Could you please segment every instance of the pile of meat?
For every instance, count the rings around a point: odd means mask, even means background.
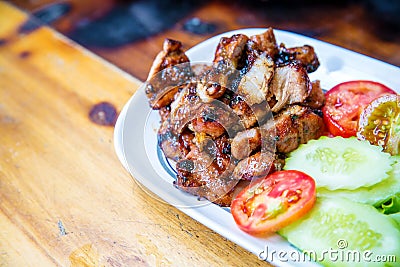
[[[252,179],[264,176],[283,167],[285,155],[295,149],[301,144],[321,136],[324,130],[324,124],[319,114],[324,102],[324,94],[320,87],[319,81],[310,81],[308,73],[315,71],[319,66],[319,62],[312,46],[305,45],[300,47],[287,48],[284,44],[277,45],[273,30],[270,28],[263,33],[249,37],[239,33],[228,38],[221,38],[216,50],[213,64],[198,66],[190,63],[183,50],[180,42],[168,39],[164,43],[163,49],[155,59],[146,83],[146,93],[152,108],[159,111],[161,119],[161,125],[158,132],[159,145],[166,157],[176,162],[177,178],[174,184],[180,189],[223,206],[229,206],[237,191]]]

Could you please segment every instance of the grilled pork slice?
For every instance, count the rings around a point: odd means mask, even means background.
[[[275,73],[272,79],[271,83],[269,87],[270,92],[277,101],[275,105],[270,109],[274,112],[278,112],[287,105],[301,103],[305,101],[309,96],[312,89],[312,85],[310,81],[307,73],[304,68],[300,64],[292,63],[287,65],[275,68]]]
[[[230,37],[225,37],[221,38],[219,43],[216,49],[215,56],[213,62],[216,63],[225,65],[233,67],[235,69],[239,69],[243,67],[243,59],[247,41],[248,41],[248,36],[241,34],[237,34]]]
[[[257,153],[246,158],[239,162],[235,168],[232,176],[236,179],[250,180],[254,178],[265,176],[271,171],[274,165],[275,158],[275,154],[270,152],[257,152]]]
[[[301,144],[307,143],[309,140],[318,138],[324,133],[324,124],[322,118],[314,113],[310,108],[297,105],[292,105],[283,111],[274,119],[275,123],[276,145],[276,151],[283,153],[288,153],[294,150]]]
[[[258,104],[266,100],[268,93],[268,86],[271,80],[274,75],[275,64],[272,58],[265,53],[263,53],[255,58],[254,62],[248,67],[250,67],[241,79],[237,90],[237,94],[244,98],[248,105]]]
[[[231,146],[231,150],[232,156],[236,158],[237,159],[243,159],[247,157],[251,154],[251,152],[255,150],[261,146],[261,134],[259,128],[252,128],[245,131],[240,132],[236,135],[232,141]]]
[[[324,105],[325,101],[325,95],[320,85],[320,81],[318,80],[312,82],[312,87],[311,91],[309,95],[303,104],[313,109],[319,109]]]
[[[268,28],[264,33],[256,35],[251,36],[250,39],[252,41],[257,45],[259,51],[266,52],[266,53],[269,57],[274,58],[278,55],[279,51],[276,41],[276,39],[272,28]]]
[[[176,65],[184,63],[189,62],[189,59],[184,52],[182,48],[182,43],[178,41],[170,39],[165,39],[163,45],[163,51],[159,52],[152,64],[147,80],[151,80],[153,76],[162,70]]]
[[[191,120],[197,116],[198,109],[201,107],[202,103],[200,98],[197,93],[197,87],[196,83],[190,83],[185,86],[182,90],[175,95],[175,100],[171,103],[170,108],[171,109],[169,117],[171,126],[176,133],[180,133],[185,127],[187,127]]]
[[[154,109],[159,109],[168,105],[174,100],[174,95],[177,93],[181,86],[186,84],[193,75],[188,58],[183,51],[181,42],[169,39],[165,39],[163,46],[163,50],[159,53],[154,61],[148,76],[145,90],[146,94],[149,99],[150,106]],[[162,71],[162,74],[157,74]]]
[[[189,131],[184,131],[181,133],[177,133],[173,128],[169,120],[165,120],[161,125],[158,131],[157,138],[158,136],[158,144],[166,157],[175,161],[182,159],[187,155],[194,145],[192,141],[194,138],[194,134]]]
[[[266,101],[249,107],[248,103],[240,96],[235,96],[231,98],[229,105],[234,113],[238,115],[240,119],[240,121],[246,129],[250,128],[257,124],[261,124],[273,116]]]
[[[232,156],[239,160],[247,157],[254,151],[258,149],[263,145],[263,150],[272,150],[275,146],[277,152],[284,153],[288,153],[296,149],[299,145],[307,142],[312,139],[316,139],[320,137],[324,131],[324,124],[322,118],[315,114],[311,108],[298,105],[292,105],[275,116],[274,115],[274,120],[270,120],[258,128],[254,128],[238,133],[233,139],[231,145],[231,150]]]
[[[286,64],[290,62],[297,62],[303,66],[309,74],[310,73],[316,71],[320,65],[317,55],[315,52],[313,47],[308,45],[300,46],[298,47],[286,48],[284,44],[281,44],[279,48],[279,56],[276,60],[278,64]]]
[[[227,194],[229,194],[239,181],[231,175],[235,166],[234,162],[232,162],[229,150],[229,139],[224,135],[212,142],[206,144],[210,147],[205,147],[201,150],[196,147],[191,150],[184,159],[177,162],[177,179],[174,184],[180,189],[191,194],[204,198],[224,206],[230,205],[230,197],[224,198]]]

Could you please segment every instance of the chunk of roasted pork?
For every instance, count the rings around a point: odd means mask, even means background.
[[[325,95],[320,85],[320,81],[318,80],[312,82],[311,91],[309,95],[304,102],[303,105],[307,106],[313,109],[317,109],[322,108],[322,107],[325,103]]]
[[[163,51],[159,52],[154,61],[149,72],[147,80],[151,80],[154,75],[167,68],[180,64],[189,62],[189,58],[186,55],[182,48],[182,43],[178,41],[170,39],[165,39],[163,46]]]
[[[236,164],[232,160],[229,152],[230,148],[229,140],[225,135],[216,139],[215,142],[211,140],[201,148],[196,147],[191,150],[184,159],[177,162],[177,179],[174,184],[180,189],[202,198],[205,198],[221,205],[226,206],[231,203],[224,203],[224,196],[233,190],[233,189],[240,180],[231,175]],[[230,201],[229,196],[226,200]]]
[[[275,65],[274,61],[266,53],[262,53],[262,54],[255,58],[253,63],[247,70],[247,71],[242,77],[238,86],[237,92],[240,96],[244,98],[246,102],[250,105],[258,104],[266,100],[269,92],[269,84],[274,75]]]
[[[247,42],[249,38],[245,35],[241,34],[237,34],[230,37],[222,37],[218,45],[216,50],[215,55],[213,62],[219,64],[227,65],[232,67],[235,69],[239,69],[243,66],[244,62],[242,62],[243,57]]]
[[[249,156],[254,151],[258,149],[263,145],[267,150],[269,146],[276,146],[276,151],[282,153],[287,153],[292,151],[298,147],[299,145],[307,142],[312,139],[317,139],[323,134],[324,128],[323,119],[313,112],[311,108],[298,105],[292,105],[274,116],[274,120],[270,120],[259,127],[239,132],[233,139],[231,145],[231,154],[237,159],[243,159]]]
[[[250,180],[254,178],[265,176],[271,171],[274,166],[275,154],[272,152],[265,151],[267,152],[259,152],[244,159],[237,164],[234,170],[233,175],[236,179]]]
[[[174,99],[175,94],[179,91],[180,87],[185,85],[193,75],[188,58],[182,48],[182,44],[178,41],[166,39],[163,45],[163,50],[159,53],[154,61],[147,79],[145,91],[148,98],[150,106],[154,109],[159,109],[169,105]]]
[[[252,41],[257,45],[257,50],[264,52],[270,57],[274,59],[275,58],[276,58],[279,52],[279,51],[274,33],[272,28],[268,28],[266,31],[260,34],[251,36],[250,39]]]
[[[277,101],[275,105],[270,109],[274,112],[277,112],[286,106],[286,105],[302,103],[308,98],[312,89],[312,85],[305,69],[301,65],[294,63],[292,63],[287,65],[275,68],[275,73],[270,84],[269,89],[271,94]]]
[[[286,48],[284,44],[281,44],[279,48],[279,55],[276,60],[278,65],[282,64],[286,64],[292,62],[296,62],[302,65],[306,70],[309,73],[316,71],[320,64],[316,53],[315,52],[313,47],[309,45],[300,46],[298,47]]]
[[[288,153],[294,150],[301,144],[307,143],[310,140],[319,138],[324,132],[324,123],[322,118],[313,112],[310,108],[293,104],[283,111],[274,119],[275,123],[276,145],[276,150],[281,153]]]

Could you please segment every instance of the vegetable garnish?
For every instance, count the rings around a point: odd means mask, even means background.
[[[349,200],[338,198],[318,198],[313,209],[304,217],[298,221],[282,229],[279,233],[286,238],[289,242],[307,253],[313,252],[314,260],[321,262],[326,266],[398,266],[400,255],[400,233],[394,220],[388,216],[381,213],[372,206],[354,202]],[[383,256],[387,257],[392,256],[391,261],[375,261],[376,257]],[[334,252],[338,258],[332,257],[325,254],[329,250]],[[344,255],[351,258],[342,258],[338,255]]]
[[[322,108],[325,123],[329,131],[332,135],[346,137],[355,136],[357,131],[358,123],[360,115],[363,110],[370,102],[379,97],[386,94],[396,94],[396,92],[381,83],[370,81],[361,80],[357,81],[350,81],[338,84],[331,89],[325,94],[326,98],[325,106]]]
[[[231,212],[239,228],[248,233],[256,235],[265,235],[270,234],[297,220],[308,212],[314,204],[316,197],[315,181],[309,176],[299,171],[278,171],[266,177],[255,184],[251,184],[239,193],[239,195],[232,201],[231,208]]]
[[[338,137],[330,138],[324,136],[317,140],[312,140],[290,153],[289,157],[286,161],[284,169],[289,170],[298,170],[308,174],[315,179],[317,187],[324,187],[331,190],[340,189],[355,189],[361,187],[367,187],[378,183],[388,177],[388,173],[391,169],[392,161],[389,154],[382,152],[382,148],[369,144],[369,142],[357,140],[355,137],[347,138]]]
[[[368,140],[371,144],[378,145],[384,148],[385,151],[394,155],[399,154],[400,150],[400,95],[391,94],[389,95],[385,95],[378,98],[371,102],[363,111],[360,116],[357,137],[362,140]]]

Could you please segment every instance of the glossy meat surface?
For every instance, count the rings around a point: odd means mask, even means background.
[[[205,198],[221,206],[229,206],[232,199],[242,187],[254,178],[259,178],[283,167],[285,155],[310,139],[318,138],[324,131],[323,120],[314,112],[323,106],[325,99],[319,81],[311,82],[307,74],[319,66],[318,59],[312,47],[306,45],[301,47],[287,48],[283,45],[278,48],[272,28],[263,33],[249,37],[239,34],[222,38],[216,49],[213,64],[191,67],[179,41],[166,40],[162,51],[157,57],[150,72],[146,92],[153,109],[159,110],[161,125],[158,131],[158,143],[166,157],[176,162],[177,177],[174,185],[181,190],[201,198]],[[156,72],[161,72],[160,78],[154,78]]]

